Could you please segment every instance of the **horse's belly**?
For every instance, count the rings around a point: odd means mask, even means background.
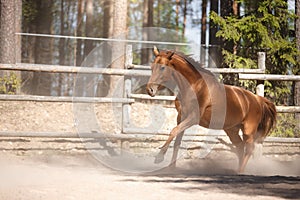
[[[240,109],[237,107],[232,106],[231,105],[230,110],[218,110],[220,111],[216,110],[215,109],[213,113],[211,107],[208,107],[205,111],[200,120],[199,125],[210,129],[219,129],[217,130],[231,128],[241,124],[243,119],[242,113]]]
[[[209,108],[206,108],[204,113],[201,117],[200,122],[199,120],[199,125],[206,128],[213,129],[223,129],[224,122],[225,121],[221,119],[225,117],[222,117],[219,113],[215,112],[212,112],[212,111],[211,107],[207,107]]]

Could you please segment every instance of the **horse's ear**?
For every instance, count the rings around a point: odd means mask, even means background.
[[[171,60],[173,55],[174,55],[175,51],[170,51],[172,52],[168,52],[168,55],[167,57],[170,61]]]
[[[159,49],[155,46],[154,45],[153,52],[155,56],[158,56],[159,54]]]

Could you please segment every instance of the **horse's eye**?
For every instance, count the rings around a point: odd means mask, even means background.
[[[165,66],[161,66],[160,70],[163,71],[165,70]]]

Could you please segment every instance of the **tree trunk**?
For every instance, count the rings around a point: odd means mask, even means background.
[[[0,26],[1,24],[0,33],[0,62],[3,63],[10,64],[14,64],[16,61],[16,51],[15,53],[16,47],[16,38],[15,33],[16,29],[15,20],[15,1],[13,0],[1,0],[1,13]]]
[[[52,18],[53,20],[52,14],[53,0],[43,1],[45,0],[38,0],[37,3],[37,16],[35,20],[36,28],[40,34],[52,34]],[[42,64],[52,64],[52,54],[53,38],[37,37],[35,47],[35,63]],[[47,73],[34,73],[32,84],[32,90],[33,94],[38,95],[45,95],[43,96],[51,95],[51,74]]]
[[[59,43],[59,63],[60,65],[64,65],[65,63],[65,38],[60,38]],[[64,0],[61,0],[61,5],[60,12],[61,10],[60,17],[60,34],[63,35],[64,35],[64,4]],[[60,96],[62,95],[62,91],[64,75],[60,73],[59,76],[58,87],[57,91],[59,97]]]
[[[104,17],[103,24],[103,32],[102,34],[104,38],[111,38],[113,35],[113,1],[109,0],[104,0],[104,14],[103,19]],[[108,75],[102,75],[102,79],[100,81],[99,79],[96,95],[100,97],[107,96],[109,90],[108,86],[110,85],[110,76]],[[112,56],[111,47],[108,42],[103,44],[104,46],[102,52],[103,63],[105,66],[110,64]]]
[[[114,23],[113,30],[113,37],[115,38],[122,39],[126,39],[127,21],[127,0],[114,0],[114,6],[113,25]],[[113,68],[124,68],[125,60],[125,42],[114,42],[112,48],[112,62],[113,62],[111,66]],[[123,86],[124,82],[123,77],[115,76],[111,76],[109,96],[123,97]],[[116,84],[120,83],[120,85]],[[115,91],[118,90],[117,92]]]
[[[160,26],[161,24],[161,16],[160,12],[161,10],[161,0],[157,0],[157,26]]]
[[[153,27],[153,0],[145,0],[143,6],[143,29],[144,27],[143,34],[143,40],[148,41],[146,40],[151,40],[151,31],[150,33],[148,27]],[[141,59],[141,64],[148,64],[151,58],[151,50],[149,49],[147,44],[143,44]]]
[[[224,18],[233,14],[233,5],[234,5],[232,1],[233,0],[221,0],[221,16]],[[228,51],[233,52],[233,49],[234,45],[232,41],[228,42],[225,43],[224,40],[220,40],[220,44],[222,48]],[[227,66],[222,66],[225,67]]]
[[[94,13],[93,0],[87,0],[86,5],[86,20],[85,35],[88,37],[92,37],[94,36],[93,29],[94,31],[94,26],[93,22],[94,22],[93,18]],[[86,57],[93,49],[93,41],[91,40],[85,40],[84,51],[84,56]]]
[[[148,7],[149,3],[148,5],[149,0],[145,0],[143,3],[143,40],[146,41],[148,40],[148,33],[146,29],[148,26],[148,14],[149,10]],[[143,64],[147,64],[148,62],[149,51],[148,50],[145,44],[142,44],[141,61],[142,66]]]
[[[123,37],[123,35],[126,31],[127,27],[127,0],[114,0],[114,12],[113,21],[114,25],[113,28],[113,36],[116,37]]]
[[[235,8],[232,8],[235,6],[233,1],[231,0],[221,0],[221,16],[224,18],[233,14]],[[239,83],[237,78],[237,74],[230,74],[224,73],[223,75],[222,73],[223,79],[223,83],[233,85],[238,85]],[[219,40],[221,48],[231,52],[234,52],[234,43],[231,41],[229,41],[225,42],[225,41],[221,39]],[[229,67],[225,64],[221,64],[221,67],[223,68],[227,68]],[[225,62],[220,62],[223,63]]]
[[[201,28],[201,64],[205,65],[205,60],[207,51],[205,45],[206,47],[206,39],[207,23],[207,0],[203,0],[202,3],[202,11]]]
[[[126,39],[127,33],[126,34],[127,28],[127,0],[114,0],[114,6],[113,25],[114,23],[113,30],[113,37],[120,39]],[[125,62],[125,48],[126,42],[113,42],[112,49],[112,63],[111,68],[124,68]],[[124,76],[111,76],[109,92],[108,96],[115,97],[123,97],[124,93]],[[115,123],[120,125],[115,127],[114,133],[121,133],[123,128],[123,118],[122,114],[119,118],[115,118],[117,122]],[[115,108],[117,113],[123,113],[123,109],[122,105],[117,105],[113,108]]]
[[[211,45],[209,48],[209,52],[210,60],[214,62],[210,62],[209,65],[211,67],[221,67],[222,59],[221,49],[219,45],[220,45],[219,40],[216,36],[217,31],[217,27],[213,25],[212,21],[210,21],[209,32],[209,44]],[[212,1],[211,2],[210,9],[211,13],[213,11],[217,13],[218,13],[218,1],[214,0]]]
[[[298,50],[300,51],[300,0],[296,0],[295,8],[297,17],[296,20],[295,24],[296,40],[296,45]],[[300,56],[299,54],[297,60],[298,60],[297,64],[298,62],[298,73],[300,73]]]
[[[78,0],[77,18],[77,25],[76,32],[76,36],[82,36],[82,27],[83,17],[84,7],[83,0]],[[82,51],[82,40],[78,39],[77,38],[76,51],[76,66],[80,66],[82,62],[82,56],[83,58]]]
[[[187,0],[184,0],[184,4],[183,15],[183,21],[182,36],[182,41],[184,41],[185,33],[186,26],[187,16]]]
[[[34,55],[35,51],[35,47],[36,39],[37,37],[26,36],[22,36],[22,62],[27,63],[34,63],[35,61]],[[34,33],[36,32],[36,25],[35,20],[37,12],[36,7],[37,2],[35,2],[31,1],[29,6],[33,8],[30,14],[34,17],[28,19],[23,16],[22,27],[23,32]],[[34,72],[27,72],[23,71],[25,72],[21,72],[21,77],[22,81],[21,90],[24,93],[32,94],[32,81]]]
[[[21,33],[22,31],[22,0],[15,0],[15,32],[17,33]],[[16,40],[15,43],[16,46],[15,57],[16,55],[15,60],[16,63],[20,63],[21,61],[21,36],[19,35],[15,35]]]
[[[209,28],[209,43],[212,45],[216,45],[218,44],[217,40],[218,40],[216,37],[217,27],[211,22],[213,21],[210,21]],[[211,3],[210,8],[210,12],[214,12],[213,11],[217,13],[218,14],[219,14],[218,9],[219,8],[218,1],[212,0]]]
[[[21,27],[22,5],[22,0],[12,0],[8,1],[1,0],[0,3],[0,63],[13,64],[21,61],[21,36],[14,34],[17,32],[21,32]],[[11,84],[6,84],[6,92],[20,93],[20,89],[15,90]],[[11,73],[2,71],[0,73],[0,78]],[[20,72],[15,72],[17,79],[21,79]]]
[[[176,31],[179,36],[179,16],[180,4],[180,0],[176,0],[176,12],[175,10],[176,14],[175,22],[176,24]]]
[[[15,0],[15,32],[17,33],[21,33],[22,31],[22,0]],[[21,51],[22,47],[21,42],[21,35],[15,35],[15,62],[17,63],[21,63],[22,61],[22,55]],[[22,72],[18,71],[16,73],[18,79],[21,81],[21,73]],[[18,87],[16,93],[20,93],[21,91],[21,87]]]
[[[296,42],[297,48],[299,51],[300,53],[300,0],[296,0],[296,5],[295,3],[296,9],[295,7],[297,17],[295,25],[296,37]],[[300,81],[294,83],[294,102],[295,106],[300,106]],[[296,70],[297,69],[299,70],[294,73],[300,75],[300,55],[298,55],[297,62]],[[296,113],[295,116],[297,122],[298,120],[298,132],[300,129],[300,113]]]
[[[155,0],[148,0],[148,27],[153,27],[154,23],[153,22],[153,11],[154,7],[153,9],[154,1]]]
[[[104,12],[103,29],[103,37],[108,38],[112,37],[113,29],[113,2],[110,0],[104,0]]]
[[[239,2],[238,4],[237,0],[233,0],[233,15],[235,16],[239,16],[240,13],[239,8]],[[237,47],[237,45],[234,45],[233,48],[233,54],[235,54],[236,55],[238,50]]]

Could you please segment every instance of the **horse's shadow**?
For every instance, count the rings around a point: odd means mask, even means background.
[[[165,175],[160,177],[160,179],[155,178],[153,179],[146,179],[145,182],[150,183],[160,182],[161,183],[173,183],[171,188],[178,190],[182,192],[203,191],[207,192],[216,190],[216,188],[223,193],[229,193],[242,195],[249,196],[268,196],[279,197],[289,199],[298,199],[300,192],[300,177],[273,176],[265,176],[243,175],[195,175],[187,177],[183,175],[179,176],[169,176]]]
[[[142,175],[147,176],[152,176],[150,175],[160,176],[165,176],[184,175],[188,176],[207,175],[224,174],[229,175],[235,175],[238,173],[234,170],[234,164],[236,163],[226,163],[226,165],[218,163],[218,162],[211,159],[200,159],[200,161],[190,161],[180,165],[176,167],[169,166],[150,172],[145,173]]]
[[[205,162],[190,162],[188,167],[184,167],[171,168],[167,167],[151,172],[141,174],[145,183],[173,183],[168,185],[174,189],[182,192],[203,191],[208,192],[218,190],[218,192],[235,194],[249,196],[270,196],[291,199],[298,199],[300,194],[300,176],[291,176],[273,175],[269,176],[244,174],[238,174],[233,170],[231,166],[221,165],[217,161],[209,160]],[[136,181],[130,178],[122,181]]]

